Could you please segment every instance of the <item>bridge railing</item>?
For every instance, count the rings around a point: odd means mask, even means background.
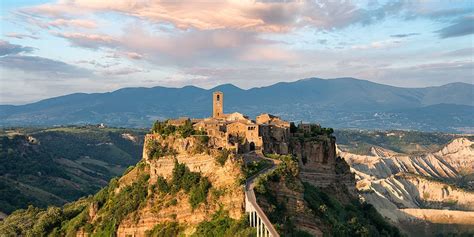
[[[268,218],[258,204],[256,200],[254,189],[254,180],[260,175],[267,172],[271,172],[275,167],[268,167],[263,170],[257,174],[247,179],[245,187],[245,198],[246,212],[249,213],[249,217],[250,227],[257,227],[257,237],[279,237],[278,233]]]

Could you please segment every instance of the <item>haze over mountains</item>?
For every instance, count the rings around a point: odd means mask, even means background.
[[[225,93],[225,112],[240,111],[252,117],[263,111],[278,115],[288,120],[318,122],[325,126],[340,128],[399,129],[412,129],[428,131],[472,132],[474,127],[474,84],[454,83],[436,87],[418,88],[400,88],[352,78],[341,78],[328,80],[316,78],[311,78],[288,83],[282,82],[269,86],[244,90],[230,84],[221,85],[208,90],[192,86],[177,88],[156,87],[150,88],[126,88],[107,93],[95,93],[91,94],[79,93],[52,98],[21,106],[0,105],[0,126],[45,126],[71,124],[105,123],[112,126],[141,127],[148,127],[153,120],[183,116],[196,117],[205,117],[211,114],[211,92],[219,90]]]

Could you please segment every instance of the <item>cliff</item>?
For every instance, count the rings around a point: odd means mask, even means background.
[[[341,183],[345,185],[349,192],[355,194],[355,181],[354,177],[345,161],[336,156],[336,139],[331,136],[325,136],[321,135],[317,137],[301,138],[293,137],[290,141],[290,153],[297,158],[300,169],[300,177],[302,182],[307,182],[317,187],[322,187],[322,188]]]
[[[17,235],[36,236],[50,235],[55,236],[149,236],[164,232],[172,236],[180,234],[203,236],[207,236],[210,232],[228,236],[249,236],[254,232],[249,226],[244,214],[244,194],[241,182],[244,178],[242,170],[242,159],[231,153],[226,153],[208,146],[206,137],[183,136],[179,134],[169,134],[165,136],[154,134],[147,134],[143,151],[143,158],[135,167],[128,169],[121,178],[111,180],[109,184],[96,194],[65,205],[63,208],[51,207],[45,210],[33,207],[15,212],[0,223],[0,235],[13,236]]]
[[[112,179],[108,185],[96,194],[65,205],[61,208],[51,207],[45,210],[32,207],[16,212],[0,223],[0,235],[53,236],[179,236],[255,236],[255,228],[249,227],[248,217],[244,212],[245,195],[243,185],[247,179],[268,168],[267,158],[263,159],[261,151],[251,151],[244,154],[237,154],[232,151],[213,146],[207,135],[198,135],[196,131],[179,128],[169,131],[165,128],[162,132],[146,135],[141,161],[134,167],[127,170],[121,178]],[[257,177],[255,188],[257,202],[281,235],[300,236],[332,236],[352,234],[355,236],[388,234],[390,236],[399,236],[398,230],[385,222],[372,206],[360,202],[354,194],[355,181],[347,163],[336,155],[335,138],[325,132],[315,136],[308,134],[288,136],[289,140],[266,146],[271,148],[287,150],[286,154],[267,154],[268,158],[276,159],[271,170]]]
[[[226,210],[232,219],[239,219],[243,216],[244,196],[242,188],[238,182],[242,177],[238,160],[232,155],[223,166],[217,163],[215,158],[220,153],[216,150],[198,151],[202,145],[198,138],[193,137],[183,138],[176,136],[163,137],[149,134],[145,139],[145,143],[158,142],[164,147],[174,150],[175,154],[162,157],[158,159],[150,157],[150,148],[145,146],[143,151],[144,163],[148,167],[146,171],[150,177],[148,181],[150,185],[156,184],[160,176],[169,181],[173,179],[173,171],[176,162],[183,164],[192,172],[197,172],[208,179],[212,188],[203,204],[193,208],[188,201],[189,195],[183,192],[179,192],[175,195],[168,193],[158,194],[151,192],[148,199],[141,208],[130,214],[119,226],[117,232],[118,236],[132,235],[137,236],[144,236],[145,232],[152,229],[157,224],[169,222],[176,222],[187,226],[184,232],[192,233],[198,224],[207,220],[221,208]],[[133,170],[118,181],[125,186],[136,178],[136,172]]]
[[[454,233],[474,233],[474,224],[465,221],[471,220],[474,212],[474,192],[469,190],[472,185],[472,181],[466,180],[466,174],[472,173],[474,161],[474,150],[472,146],[473,142],[466,138],[456,138],[437,151],[409,154],[393,151],[379,147],[372,147],[369,155],[360,155],[338,150],[338,154],[345,158],[351,169],[356,174],[357,184],[357,189],[363,199],[375,206],[380,213],[411,235],[424,236],[431,236],[435,233],[449,234]]]
[[[289,147],[289,155],[283,155],[269,154],[268,157],[279,160],[281,162],[278,168],[271,174],[261,177],[259,183],[256,187],[257,198],[260,205],[283,236],[343,236],[347,235],[358,236],[365,231],[369,235],[377,235],[383,232],[392,236],[400,236],[399,232],[393,227],[385,223],[384,219],[378,214],[372,206],[359,202],[355,192],[355,180],[348,164],[342,159],[336,156],[335,138],[330,135],[308,136],[300,136],[296,135],[290,138]],[[358,216],[358,219],[351,219],[352,216]]]

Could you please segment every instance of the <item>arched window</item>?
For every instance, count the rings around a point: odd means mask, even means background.
[[[220,95],[217,95],[216,99],[217,97],[217,101],[220,101]]]

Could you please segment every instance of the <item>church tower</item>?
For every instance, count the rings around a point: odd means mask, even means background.
[[[219,91],[217,91],[213,93],[213,118],[218,118],[222,116],[223,114],[223,104],[224,102],[223,93]]]

